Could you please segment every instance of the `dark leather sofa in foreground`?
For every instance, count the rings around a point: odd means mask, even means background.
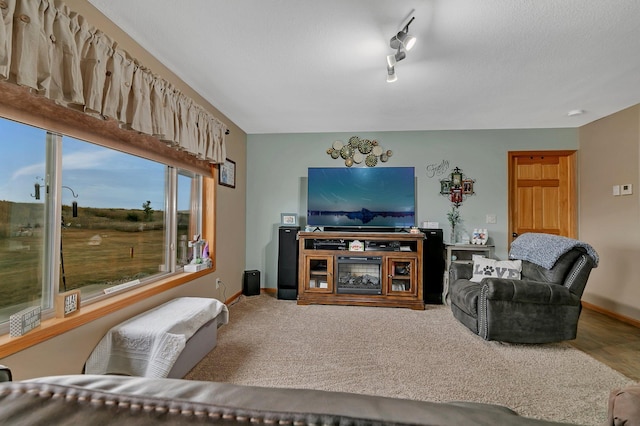
[[[251,387],[220,383],[183,380],[101,375],[74,375],[39,378],[25,381],[0,383],[0,425],[169,425],[200,424],[289,425],[293,426],[314,425],[384,425],[389,424],[434,425],[547,425],[560,424],[522,417],[505,407],[467,402],[436,403],[323,391]]]

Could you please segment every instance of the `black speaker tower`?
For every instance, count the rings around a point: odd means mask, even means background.
[[[278,265],[277,298],[287,300],[297,300],[298,276],[298,245],[297,234],[300,228],[296,227],[286,227],[284,226],[279,228],[278,249]]]
[[[260,294],[260,271],[256,270],[248,270],[244,271],[243,282],[243,294],[247,296],[252,296]]]
[[[421,229],[419,230],[426,235],[423,245],[423,299],[426,304],[442,304],[443,300],[442,295],[445,264],[444,252],[443,229]]]

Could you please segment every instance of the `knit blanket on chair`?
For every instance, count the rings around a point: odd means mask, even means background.
[[[512,243],[508,258],[525,260],[546,268],[551,269],[562,255],[574,248],[579,247],[584,248],[593,261],[594,268],[598,266],[599,256],[592,246],[578,240],[556,235],[540,233],[525,233],[517,237]]]

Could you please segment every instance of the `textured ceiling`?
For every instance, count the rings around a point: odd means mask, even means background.
[[[640,102],[640,1],[632,0],[222,0],[88,0],[248,134],[277,133],[578,127]],[[415,47],[396,67],[398,82],[386,83],[386,55],[393,53],[388,41],[413,15],[415,19],[408,29],[419,39]],[[583,115],[568,117],[568,110],[583,109]]]

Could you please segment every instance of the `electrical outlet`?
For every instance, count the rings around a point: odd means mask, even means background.
[[[631,195],[633,192],[632,188],[632,184],[624,184],[622,185],[621,186],[621,192],[620,190],[621,195]]]
[[[497,218],[496,214],[487,214],[486,217],[486,223],[489,224],[496,224],[497,222]]]
[[[221,279],[220,278],[216,278],[215,282],[216,284],[216,289],[219,289],[221,281]]]

